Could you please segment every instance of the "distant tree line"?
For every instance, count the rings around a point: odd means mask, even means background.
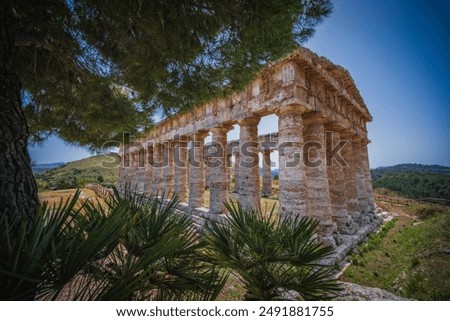
[[[421,172],[441,174],[450,174],[450,167],[448,167],[437,165],[427,165],[407,163],[408,164],[400,164],[392,166],[388,166],[380,167],[371,170],[372,180],[376,180],[380,178],[389,174],[394,174],[406,172]]]
[[[436,198],[450,200],[450,168],[442,166],[434,165],[405,164],[390,167],[378,168],[371,171],[374,188],[385,188],[395,192],[401,196],[413,199]]]

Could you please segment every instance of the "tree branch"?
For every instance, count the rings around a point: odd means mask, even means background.
[[[49,51],[53,51],[54,47],[48,43],[46,42],[41,41],[27,34],[21,33],[16,33],[15,36],[14,46],[17,47],[30,47],[41,48],[45,49]]]

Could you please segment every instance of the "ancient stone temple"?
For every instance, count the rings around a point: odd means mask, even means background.
[[[373,196],[367,149],[368,140],[366,125],[372,118],[351,77],[346,70],[304,48],[300,48],[287,57],[267,67],[242,92],[236,93],[225,99],[218,99],[196,107],[192,111],[164,120],[131,144],[121,147],[122,162],[119,173],[118,187],[123,189],[126,183],[140,192],[160,195],[163,191],[165,199],[175,193],[179,195],[180,207],[197,221],[205,218],[218,219],[226,217],[224,203],[232,193],[244,208],[259,208],[261,196],[268,196],[272,193],[271,152],[277,149],[279,156],[279,203],[280,219],[298,214],[319,219],[318,235],[321,240],[334,246],[339,245],[344,237],[357,234],[373,221]],[[262,116],[278,115],[278,132],[267,135],[258,135],[258,124]],[[239,125],[239,141],[227,141],[227,134],[234,126]],[[205,186],[209,191],[209,207],[205,208]],[[230,177],[234,177],[234,190],[230,190]],[[205,138],[211,134],[211,142],[205,145]],[[260,159],[264,161],[260,175]]]

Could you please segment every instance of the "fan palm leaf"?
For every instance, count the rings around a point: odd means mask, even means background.
[[[333,267],[322,265],[320,261],[332,254],[333,248],[321,245],[314,236],[318,222],[310,218],[295,216],[282,221],[276,220],[273,208],[267,216],[260,211],[242,209],[240,203],[226,203],[229,214],[229,221],[225,224],[215,221],[209,221],[205,238],[207,243],[207,255],[213,263],[221,266],[238,277],[243,283],[246,291],[245,298],[249,300],[279,300],[291,297],[295,292],[294,298],[308,300],[313,299],[318,300],[331,298],[339,292],[340,288],[333,276],[335,272]]]

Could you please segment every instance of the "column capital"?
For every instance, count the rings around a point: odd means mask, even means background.
[[[160,147],[163,143],[160,141],[153,140],[151,145],[153,148],[156,147]]]
[[[258,125],[260,121],[260,117],[258,116],[254,116],[252,117],[243,119],[239,121],[238,120],[238,125],[241,126],[256,126]]]
[[[214,135],[226,135],[229,131],[233,129],[233,126],[226,125],[222,125],[222,126],[215,127],[210,129],[210,132]]]
[[[185,135],[181,136],[177,135],[173,138],[175,139],[171,141],[172,146],[176,147],[179,146],[183,146],[187,145],[189,141],[189,137]]]
[[[340,136],[342,139],[346,139],[352,141],[354,136],[356,135],[351,131],[347,129],[346,130],[340,131],[339,132]]]
[[[159,144],[165,149],[171,149],[169,148],[173,147],[173,143],[175,143],[171,140],[165,140],[167,141],[163,141]]]
[[[312,113],[303,115],[303,120],[305,125],[318,124],[326,124],[328,121],[328,119],[324,116],[316,112]]]
[[[188,141],[172,141],[171,143],[173,147],[186,147],[188,145]]]
[[[325,129],[330,131],[341,132],[345,130],[345,127],[340,123],[335,121],[331,121],[326,123],[325,124]]]
[[[307,109],[307,108],[301,105],[296,104],[293,104],[289,105],[283,106],[276,110],[275,114],[278,116],[285,114],[294,113],[298,113],[303,114]]]
[[[360,136],[355,134],[356,135],[351,136],[351,138],[352,144],[353,142],[356,143],[362,143],[364,139],[364,138]]]
[[[193,141],[198,140],[202,140],[208,136],[209,132],[206,130],[202,130],[195,132],[189,135],[189,139]]]

